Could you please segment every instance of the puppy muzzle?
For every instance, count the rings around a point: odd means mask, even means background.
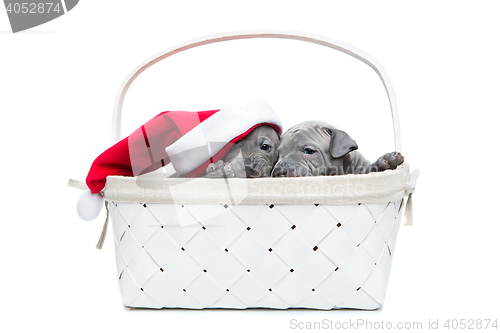
[[[257,161],[255,160],[253,161],[245,164],[245,169],[247,177],[249,178],[270,177],[271,175],[272,168],[266,160],[259,160]]]
[[[273,170],[272,175],[272,177],[299,177],[310,176],[311,174],[310,170],[306,167],[303,166],[299,164],[285,163],[280,163],[282,164],[277,164]]]

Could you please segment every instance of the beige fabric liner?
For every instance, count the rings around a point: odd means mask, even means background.
[[[104,199],[108,201],[121,202],[207,204],[263,204],[324,204],[383,203],[401,199],[414,192],[415,185],[418,174],[418,169],[411,172],[408,163],[394,170],[388,170],[383,172],[358,175],[326,176],[290,178],[269,178],[247,179],[233,178],[227,179],[187,178],[170,178],[149,176],[133,177],[111,176],[107,178]],[[81,187],[74,184],[73,187]]]

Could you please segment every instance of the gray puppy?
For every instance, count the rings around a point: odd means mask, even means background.
[[[235,143],[222,160],[210,164],[206,171],[206,177],[210,178],[235,177],[245,178],[270,177],[273,168],[278,159],[277,149],[279,144],[279,136],[275,129],[270,126],[264,125],[256,128],[248,135],[243,139]]]
[[[399,152],[385,154],[372,164],[357,151],[358,147],[355,141],[345,132],[337,129],[327,123],[315,121],[307,121],[294,126],[284,133],[278,148],[279,159],[272,173],[272,177],[289,177],[312,176],[328,175],[361,174],[394,169],[405,160]]]

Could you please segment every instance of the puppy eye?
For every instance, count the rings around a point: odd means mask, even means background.
[[[304,149],[304,154],[312,154],[316,153],[316,150],[310,149],[312,148],[308,148]]]
[[[261,150],[268,151],[271,149],[271,146],[267,145],[269,144],[264,144],[261,146]]]

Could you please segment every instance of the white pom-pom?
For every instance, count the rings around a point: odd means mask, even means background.
[[[89,190],[84,190],[79,199],[77,205],[77,212],[80,218],[85,221],[91,221],[98,217],[102,209],[103,203],[103,196],[99,193],[94,194]]]

